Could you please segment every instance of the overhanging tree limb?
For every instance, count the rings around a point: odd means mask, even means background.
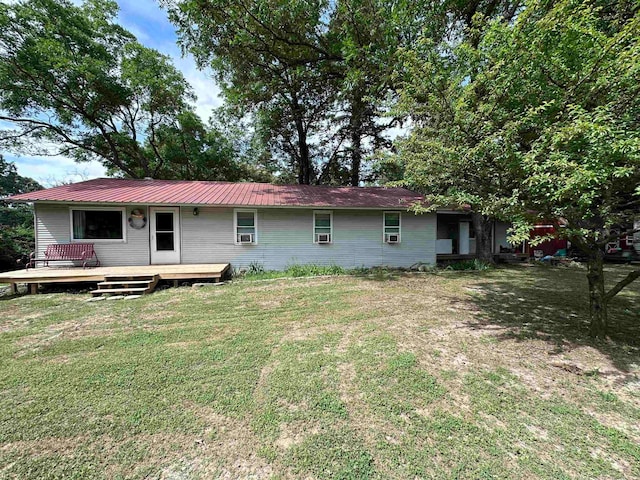
[[[606,293],[605,297],[607,301],[611,299],[626,287],[640,277],[640,269],[631,272],[621,281],[617,284],[610,290]]]

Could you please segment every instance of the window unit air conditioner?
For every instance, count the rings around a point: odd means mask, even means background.
[[[254,234],[238,234],[238,243],[243,244],[250,244],[254,243]]]
[[[331,242],[331,235],[329,234],[316,234],[316,243],[323,244],[327,244]]]
[[[386,243],[395,244],[400,243],[400,235],[398,234],[385,234],[385,241]]]

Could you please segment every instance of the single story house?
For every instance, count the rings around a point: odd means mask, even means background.
[[[346,267],[379,266],[407,267],[418,262],[435,264],[438,256],[472,256],[474,251],[473,231],[467,214],[453,211],[417,214],[409,210],[412,204],[424,201],[421,195],[403,188],[367,187],[345,187],[192,181],[142,180],[103,178],[41,190],[11,197],[10,201],[33,202],[35,210],[36,254],[41,258],[48,245],[64,243],[92,243],[102,266],[176,264],[229,263],[235,268],[246,268],[253,263],[269,270],[279,270],[293,264],[320,264]],[[494,238],[495,251],[506,245],[506,225],[496,223]]]

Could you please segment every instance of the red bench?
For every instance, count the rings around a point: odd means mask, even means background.
[[[74,243],[70,244],[52,244],[47,246],[44,254],[44,258],[36,258],[33,252],[26,268],[35,267],[37,262],[44,262],[44,266],[48,266],[49,262],[54,261],[83,261],[83,268],[87,267],[87,262],[95,257],[95,267],[100,266],[100,262],[94,249],[94,244],[86,243]]]

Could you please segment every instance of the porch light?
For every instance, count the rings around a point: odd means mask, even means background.
[[[199,208],[197,207],[195,207],[192,212],[194,216],[198,216],[199,214]]]

